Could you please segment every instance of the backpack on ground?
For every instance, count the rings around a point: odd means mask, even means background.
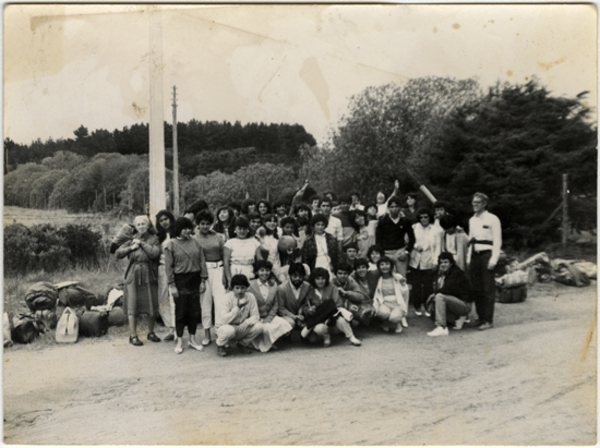
[[[35,316],[31,314],[22,313],[15,315],[12,319],[12,323],[11,336],[13,341],[23,344],[28,344],[34,341],[39,335],[45,331],[43,324],[35,319]]]
[[[25,296],[25,301],[29,310],[33,312],[43,310],[49,310],[55,307],[58,297],[58,291],[53,284],[46,282],[39,282],[29,287]]]
[[[108,330],[108,312],[92,311],[86,311],[79,317],[79,335],[85,337],[99,337],[107,334]]]
[[[66,307],[59,320],[56,329],[55,338],[58,343],[70,343],[77,342],[79,331],[79,320],[74,310],[70,307]]]

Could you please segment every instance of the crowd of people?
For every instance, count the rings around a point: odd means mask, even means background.
[[[155,321],[159,315],[169,331],[164,341],[175,341],[175,353],[183,353],[185,327],[189,335],[187,347],[201,351],[216,337],[217,354],[225,357],[234,346],[242,353],[265,352],[277,348],[276,341],[296,331],[307,344],[330,346],[335,334],[342,334],[354,347],[363,344],[355,333],[358,329],[372,327],[399,334],[408,326],[409,308],[416,317],[425,315],[434,319],[434,328],[426,334],[431,337],[448,336],[450,327],[460,330],[475,309],[478,317],[477,326],[481,331],[493,327],[495,292],[494,271],[503,244],[499,218],[487,211],[489,199],[484,193],[475,193],[472,198],[473,215],[469,221],[468,231],[462,228],[448,203],[435,202],[432,207],[419,206],[417,193],[410,193],[401,198],[397,182],[392,194],[378,193],[374,203],[363,205],[357,192],[337,196],[332,192],[314,196],[304,202],[308,181],[296,194],[290,203],[247,200],[218,208],[214,214],[205,200],[196,201],[180,218],[163,209],[156,215],[154,228],[148,216],[136,216],[133,225],[125,225],[114,238],[111,250],[117,257],[129,259],[124,282],[125,310],[129,318],[130,344],[142,346],[137,330],[138,316],[148,316],[148,341],[161,342],[154,331]],[[199,322],[205,331],[202,339],[195,336]]]

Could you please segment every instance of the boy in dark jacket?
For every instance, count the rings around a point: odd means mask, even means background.
[[[472,307],[471,302],[470,286],[463,271],[456,265],[453,255],[448,252],[442,252],[438,259],[439,270],[436,282],[436,292],[429,299],[435,301],[435,329],[427,333],[430,337],[444,336],[448,336],[449,332],[447,326],[447,315],[449,314],[456,319],[455,327],[456,331],[461,329]]]

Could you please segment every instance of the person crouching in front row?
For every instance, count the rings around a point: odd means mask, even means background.
[[[258,306],[254,295],[246,291],[250,285],[246,276],[242,274],[235,274],[231,280],[231,285],[232,291],[228,292],[225,297],[224,313],[223,314],[217,328],[217,340],[216,342],[218,355],[223,357],[228,355],[226,347],[230,342],[237,342],[237,347],[241,353],[251,353],[249,346],[252,341],[263,333]]]
[[[305,326],[301,332],[301,336],[311,341],[311,333],[317,336],[316,340],[322,339],[325,347],[331,346],[331,332],[342,332],[353,346],[361,346],[361,341],[355,337],[351,326],[349,322],[352,318],[352,314],[344,308],[339,292],[339,288],[330,283],[330,279],[329,270],[322,268],[315,268],[311,276],[311,280],[313,288],[308,295],[306,305],[302,308],[302,313],[305,317]]]
[[[382,322],[382,329],[386,332],[393,328],[396,333],[401,333],[404,327],[409,326],[405,318],[408,309],[409,293],[409,289],[405,279],[402,275],[392,272],[392,260],[386,256],[382,256],[377,263],[378,269],[380,273],[380,277],[375,291],[373,305],[375,309],[375,316]]]
[[[454,329],[460,330],[471,310],[472,302],[469,283],[464,273],[456,264],[453,255],[449,252],[442,252],[438,258],[439,270],[435,285],[437,291],[429,297],[428,302],[434,301],[435,311],[435,329],[427,333],[430,337],[444,336],[448,336],[447,320],[452,319],[456,319]]]

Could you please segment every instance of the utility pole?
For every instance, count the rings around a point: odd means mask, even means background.
[[[562,247],[564,253],[567,248],[568,239],[570,223],[569,224],[568,205],[568,174],[563,174],[562,178],[563,190],[563,205],[562,228]]]
[[[173,104],[172,102],[173,112],[172,137],[173,159],[173,212],[176,217],[180,215],[179,204],[179,171],[178,154],[177,131],[177,97],[176,86],[173,86]]]
[[[149,106],[150,115],[149,126],[150,147],[149,152],[149,176],[150,192],[149,215],[153,216],[166,207],[166,201],[165,194],[166,190],[165,169],[164,126],[163,94],[163,69],[162,42],[162,12],[159,6],[152,6],[149,11],[149,67],[150,71]]]

